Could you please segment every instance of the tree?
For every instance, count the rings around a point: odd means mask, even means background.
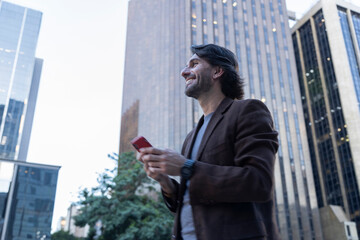
[[[136,240],[156,240],[169,239],[173,218],[171,214],[160,199],[159,193],[155,191],[154,185],[154,181],[147,177],[142,165],[135,157],[133,152],[124,153],[119,156],[115,154],[108,156],[119,161],[119,169],[107,170],[99,176],[98,181],[99,185],[90,190],[86,189],[82,190],[80,194],[80,199],[78,203],[80,207],[80,214],[74,217],[75,223],[78,226],[83,227],[88,224],[93,235],[94,235],[95,225],[101,223],[101,236],[97,239]],[[89,235],[87,239],[94,239],[94,237]]]
[[[51,237],[52,240],[80,240],[80,238],[77,238],[68,232],[66,231],[65,231],[62,230],[58,231],[52,234]]]

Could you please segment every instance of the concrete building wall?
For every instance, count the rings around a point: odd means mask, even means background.
[[[339,206],[327,205],[329,206],[323,207],[320,211],[321,219],[323,228],[324,236],[325,240],[359,240],[355,223],[348,220],[342,208]]]

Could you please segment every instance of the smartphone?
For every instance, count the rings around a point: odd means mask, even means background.
[[[153,146],[142,136],[137,136],[139,137],[135,137],[132,141],[131,139],[131,143],[135,148],[139,153],[141,151],[138,151],[142,148],[151,147]]]

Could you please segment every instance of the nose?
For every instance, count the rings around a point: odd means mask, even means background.
[[[181,71],[181,76],[185,78],[185,80],[190,73],[189,69],[190,68],[186,67]]]

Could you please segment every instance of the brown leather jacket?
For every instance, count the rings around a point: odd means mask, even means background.
[[[190,201],[192,206],[196,235],[198,240],[256,239],[263,239],[276,240],[280,239],[274,213],[274,167],[275,157],[278,147],[277,133],[274,129],[271,115],[267,108],[260,100],[234,100],[225,98],[214,113],[205,132],[199,148],[194,170],[189,187]],[[174,181],[177,191],[171,198],[164,197],[166,204],[170,210],[176,213],[172,239],[181,240],[180,214],[185,186],[185,182],[178,183]],[[202,116],[197,127],[190,132],[184,141],[182,153],[186,158],[190,158],[192,146],[197,133],[203,122]]]

